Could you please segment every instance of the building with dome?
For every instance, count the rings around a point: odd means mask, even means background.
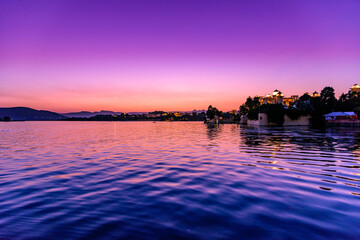
[[[320,94],[316,91],[314,92],[313,93],[311,97],[320,97]]]
[[[283,93],[277,89],[275,89],[272,94],[268,94],[265,96],[260,96],[259,98],[260,104],[283,104],[289,107],[289,106],[293,106],[296,101],[299,100],[299,95],[293,95],[289,97],[284,97]],[[315,98],[320,97],[320,94],[316,91],[315,91],[311,94],[305,91],[304,95],[309,95],[309,97]],[[360,91],[360,86],[356,84],[357,86],[356,88],[354,84],[354,87],[355,91]]]
[[[292,106],[296,100],[297,101],[299,98],[299,96],[297,95],[293,95],[290,97],[284,97],[283,93],[277,89],[275,89],[272,94],[268,94],[265,96],[260,96],[259,98],[260,104],[284,104],[287,106]]]
[[[351,88],[351,91],[354,92],[358,93],[360,90],[360,86],[358,84],[354,84]]]

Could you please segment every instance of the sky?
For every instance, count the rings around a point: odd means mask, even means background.
[[[195,109],[205,109],[211,104],[224,111],[236,109],[250,96],[265,95],[277,88],[286,96],[308,92],[319,91],[326,86],[333,86],[338,97],[342,92],[347,92],[352,85],[360,82],[360,0],[281,0],[271,1],[265,0],[231,1],[169,0],[80,1],[48,0],[18,1],[2,0],[0,4],[0,107],[24,106],[60,112],[111,110],[128,112],[161,110],[168,111],[189,111]]]

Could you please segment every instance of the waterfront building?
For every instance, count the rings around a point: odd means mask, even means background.
[[[360,126],[360,120],[357,115],[353,112],[333,112],[328,114],[322,115],[325,117],[326,125],[329,126]]]
[[[324,116],[326,121],[344,120],[351,119],[357,119],[357,115],[353,112],[333,112],[323,115]]]
[[[295,119],[292,119],[286,115],[284,115],[284,121],[283,126],[309,126],[311,117],[310,115],[303,116],[299,116],[299,118],[294,120]],[[256,120],[252,120],[246,119],[246,123],[250,126],[276,126],[277,124],[270,122],[269,123],[268,116],[266,113],[258,113],[258,119]]]

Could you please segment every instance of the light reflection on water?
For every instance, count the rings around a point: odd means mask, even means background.
[[[324,132],[302,128],[248,128],[235,125],[223,125],[217,128],[208,128],[202,123],[186,122],[167,123],[161,122],[11,122],[0,124],[0,238],[13,239],[48,238],[65,239],[112,238],[147,239],[215,239],[264,238],[268,239],[341,238],[357,239],[360,235],[360,131],[353,129],[331,129]]]

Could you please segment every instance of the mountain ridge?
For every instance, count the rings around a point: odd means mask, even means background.
[[[98,115],[120,115],[123,113],[121,112],[117,112],[106,110],[100,110],[102,111],[97,111],[93,112],[87,111],[74,112],[64,113],[60,114],[66,117],[73,118],[71,117],[76,117],[87,118],[92,117]]]
[[[8,117],[12,120],[20,121],[27,120],[33,121],[36,120],[59,120],[64,119],[67,117],[58,113],[45,110],[37,110],[32,108],[26,107],[8,107],[6,108],[0,108],[0,118]]]

